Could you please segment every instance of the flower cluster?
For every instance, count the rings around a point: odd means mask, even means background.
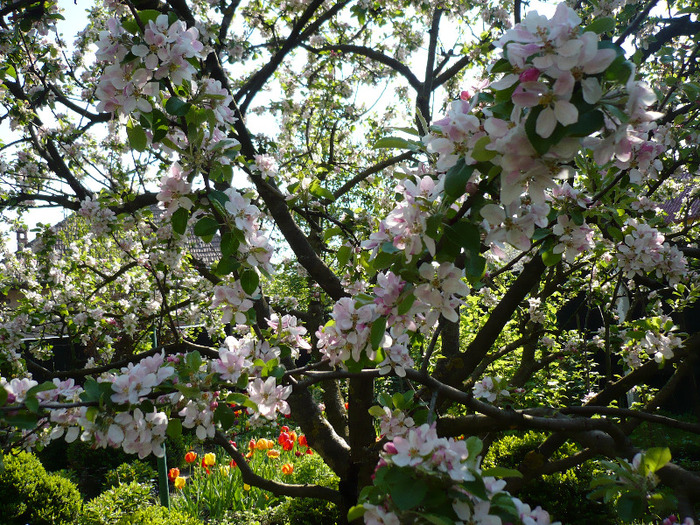
[[[136,110],[146,113],[153,111],[152,100],[161,90],[157,81],[167,77],[176,86],[192,79],[195,69],[188,59],[205,59],[204,46],[199,40],[198,30],[194,27],[188,28],[184,22],[178,20],[170,23],[167,15],[160,15],[154,20],[149,20],[142,35],[135,36],[128,32],[115,17],[107,21],[107,30],[100,33],[96,54],[97,59],[108,63],[101,77],[97,90],[97,96],[100,100],[98,110],[130,116]],[[136,60],[128,59],[135,55]]]
[[[171,166],[167,174],[161,179],[160,190],[156,197],[166,210],[166,217],[170,216],[179,208],[191,209],[193,205],[192,199],[188,196],[192,190],[191,183],[187,181],[187,173],[185,173],[179,163],[175,162]]]
[[[478,448],[470,448],[465,441],[438,437],[434,427],[426,424],[408,430],[406,436],[398,436],[386,444],[375,474],[375,487],[363,496],[364,523],[399,525],[421,505],[430,506],[430,495],[423,495],[419,500],[402,503],[403,508],[383,489],[382,484],[389,476],[388,472],[392,472],[391,479],[398,485],[398,478],[409,486],[414,478],[431,478],[431,488],[441,494],[437,497],[443,502],[445,494],[450,494],[438,510],[440,514],[447,516],[456,524],[480,523],[503,524],[500,514],[503,502],[508,501],[509,505],[516,509],[519,523],[549,525],[551,521],[548,513],[539,507],[533,509],[504,491],[505,481],[482,475],[479,465]],[[473,482],[478,478],[482,479],[484,490],[480,496],[475,495],[473,490],[466,489],[464,484]],[[393,496],[399,491],[394,487]]]
[[[499,376],[494,377],[486,376],[481,380],[476,382],[473,388],[473,397],[486,399],[488,401],[493,403],[500,397],[507,397],[511,394],[505,388],[505,380]]]
[[[366,249],[372,249],[372,257],[376,255],[384,243],[390,243],[397,249],[404,252],[407,261],[411,260],[414,256],[421,253],[426,249],[433,255],[435,254],[435,241],[427,233],[428,229],[427,222],[432,208],[438,201],[443,189],[442,184],[437,182],[428,175],[412,177],[408,177],[398,184],[395,191],[403,198],[392,211],[381,221],[378,231],[371,234],[369,240],[363,242],[362,246]]]
[[[659,231],[645,223],[641,223],[634,219],[628,219],[625,226],[626,233],[622,242],[617,244],[617,266],[629,277],[653,272],[659,277],[667,277],[672,285],[678,283],[687,272],[687,262],[681,251],[665,242],[665,238]]]

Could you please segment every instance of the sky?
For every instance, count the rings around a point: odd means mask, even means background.
[[[88,20],[85,5],[85,0],[58,0],[58,5],[64,9],[63,15],[66,19],[58,22],[58,28],[59,32],[70,46],[73,42],[75,33],[86,26]],[[65,210],[54,208],[48,208],[40,210],[35,210],[25,214],[25,222],[30,230],[35,227],[37,223],[54,224],[64,219],[66,215]],[[529,10],[537,10],[540,14],[551,15],[554,11],[556,4],[551,2],[533,1]],[[16,232],[9,232],[4,225],[0,225],[0,229],[8,238],[8,246],[11,251],[16,250]],[[7,124],[3,124],[0,131],[7,142],[11,133]],[[29,231],[29,240],[34,239],[34,234]]]

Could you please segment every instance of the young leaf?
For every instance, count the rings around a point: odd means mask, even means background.
[[[245,269],[241,274],[241,285],[246,294],[250,295],[254,294],[258,287],[259,283],[259,277],[256,271],[251,269]]]
[[[189,217],[189,210],[182,208],[178,208],[173,214],[171,218],[172,227],[175,232],[181,235],[185,233]]]
[[[145,151],[147,144],[147,138],[143,128],[139,125],[134,126],[131,121],[127,125],[126,131],[130,146],[135,150],[139,152]]]
[[[194,233],[199,237],[209,237],[214,235],[217,231],[219,226],[216,220],[210,217],[204,217],[195,224],[194,229]]]

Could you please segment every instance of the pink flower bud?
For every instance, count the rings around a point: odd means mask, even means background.
[[[520,82],[527,82],[536,81],[540,75],[540,71],[536,68],[531,68],[522,72],[519,77]]]
[[[477,184],[473,182],[468,182],[466,185],[466,193],[470,195],[473,195],[477,193],[478,189],[478,184]]]
[[[393,442],[388,442],[383,446],[383,450],[389,454],[393,455],[398,453],[398,452]]]

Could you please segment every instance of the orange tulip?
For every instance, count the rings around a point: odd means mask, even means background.
[[[298,444],[301,446],[308,447],[308,444],[306,436],[302,434],[303,435],[299,435],[298,440]]]
[[[168,476],[169,480],[174,482],[179,476],[180,472],[178,468],[171,468],[168,472]]]
[[[292,464],[288,463],[287,463],[283,465],[282,466],[282,473],[286,475],[289,475],[293,473],[294,468]]]
[[[186,453],[185,458],[186,463],[193,463],[196,461],[197,457],[197,453],[193,451],[188,451],[190,452]]]
[[[277,458],[280,456],[280,452],[279,451],[274,449],[271,449],[267,451],[267,456],[271,458]]]

